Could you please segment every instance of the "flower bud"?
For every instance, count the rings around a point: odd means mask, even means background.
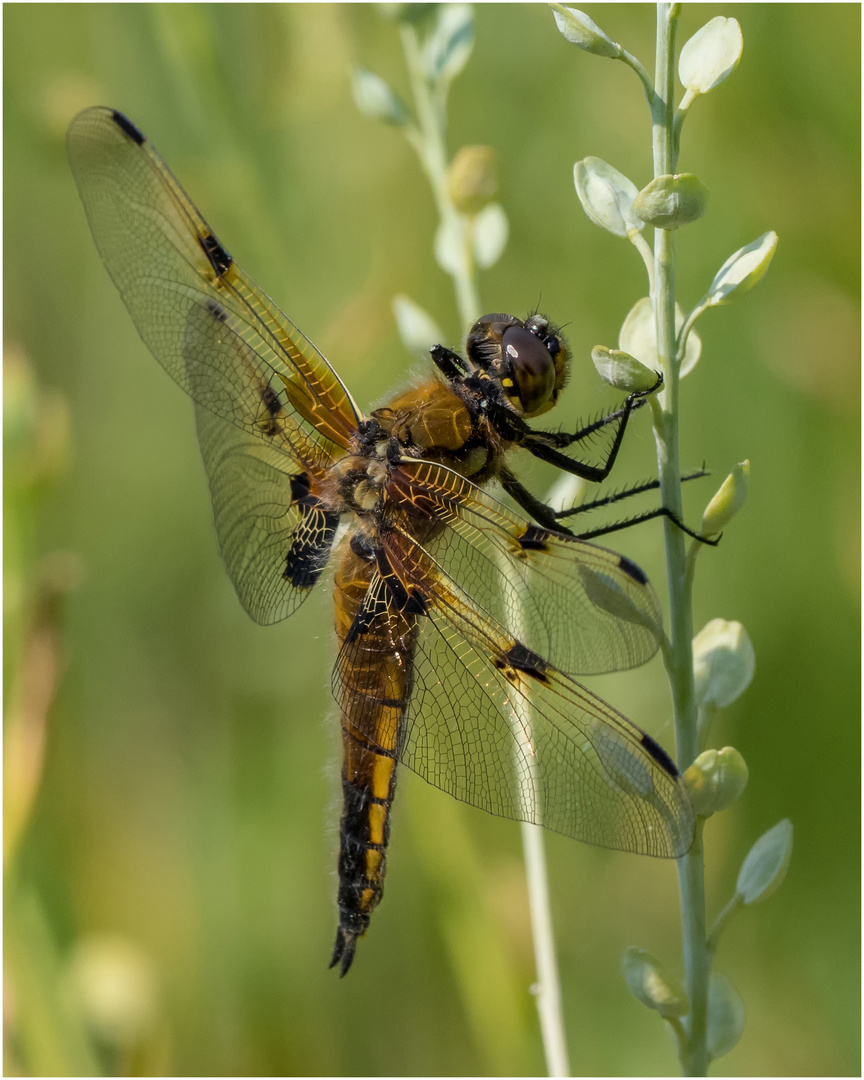
[[[474,36],[474,24],[472,8],[469,3],[436,3],[436,20],[425,40],[423,51],[423,64],[427,78],[432,85],[446,86],[463,70],[473,50]]]
[[[617,170],[601,159],[590,156],[574,164],[574,180],[578,196],[587,215],[594,223],[618,236],[626,237],[634,231],[639,233],[645,225],[633,211],[633,201],[638,193],[635,184]]]
[[[708,750],[702,753],[685,772],[683,776],[695,812],[698,816],[706,818],[728,807],[738,799],[746,787],[749,773],[746,763],[740,753],[732,747],[726,747],[720,750]]]
[[[646,951],[631,947],[625,950],[622,960],[622,966],[624,977],[631,994],[649,1008],[659,1012],[663,1018],[673,1018],[687,1015],[690,1009],[688,995],[681,985],[668,972],[656,957]]]
[[[696,220],[704,214],[709,190],[693,173],[658,176],[638,193],[633,202],[633,210],[641,220],[653,227],[672,230]]]
[[[750,466],[749,459],[734,466],[733,471],[727,477],[704,511],[701,530],[704,535],[711,536],[721,533],[744,504],[748,493]]]
[[[731,302],[733,295],[740,296],[751,290],[768,270],[779,238],[775,232],[770,230],[729,257],[715,276],[703,301],[706,307],[723,305]]]
[[[454,157],[447,171],[447,183],[450,197],[457,210],[473,217],[493,200],[498,191],[497,160],[496,151],[491,146],[479,145],[469,145],[461,148]]]
[[[706,1034],[710,1059],[714,1061],[731,1051],[740,1039],[745,1023],[745,1011],[739,995],[728,978],[720,973],[713,973],[709,982],[707,1029]]]
[[[592,350],[592,359],[600,377],[614,387],[627,393],[641,392],[649,390],[658,384],[659,374],[647,367],[634,357],[625,351],[608,348],[604,346],[595,346]]]
[[[443,340],[443,336],[436,322],[425,310],[404,294],[398,294],[393,297],[392,308],[402,342],[410,352],[419,356],[427,356],[431,347]]]
[[[638,358],[644,365],[658,369],[660,365],[657,346],[656,321],[652,304],[650,298],[644,297],[638,300],[626,317],[619,333],[619,348]],[[694,368],[701,355],[701,340],[695,330],[690,330],[678,377],[683,377]],[[675,322],[677,334],[684,324],[684,313],[676,303]]]
[[[766,900],[776,892],[785,878],[791,858],[793,841],[793,825],[788,819],[784,819],[757,840],[744,860],[737,881],[737,891],[745,905]]]
[[[365,69],[357,68],[352,75],[352,90],[355,103],[360,112],[369,117],[397,126],[403,126],[410,120],[407,107],[402,100],[381,77]]]
[[[567,40],[587,52],[617,60],[622,54],[621,46],[614,42],[581,10],[570,8],[558,3],[551,3],[556,23],[559,30]]]
[[[498,203],[490,203],[477,214],[473,222],[473,235],[474,257],[478,266],[483,269],[488,269],[499,259],[506,246],[509,234],[509,223],[503,207]]]
[[[717,16],[709,21],[684,44],[679,57],[679,77],[683,86],[694,95],[707,93],[726,79],[738,64],[743,48],[743,38],[740,26],[736,19]]]
[[[700,706],[708,705],[723,708],[735,701],[745,690],[752,680],[755,669],[755,656],[752,644],[742,623],[717,618],[710,621],[693,639],[693,656],[696,699]]]

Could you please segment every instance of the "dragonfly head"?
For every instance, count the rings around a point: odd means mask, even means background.
[[[544,315],[534,314],[523,321],[507,314],[490,314],[482,317],[473,326],[466,343],[466,351],[470,360],[498,383],[507,402],[521,417],[530,418],[544,414],[555,405],[569,373],[570,352],[565,340]]]

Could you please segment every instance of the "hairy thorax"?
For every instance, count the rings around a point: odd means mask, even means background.
[[[462,393],[434,378],[402,392],[386,406],[374,411],[372,415],[387,435],[397,440],[406,455],[440,463],[479,484],[484,483],[494,475],[497,461],[507,447],[488,422],[479,401],[463,388]]]

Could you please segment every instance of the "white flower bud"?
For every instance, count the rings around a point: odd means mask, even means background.
[[[625,950],[622,960],[622,965],[624,977],[631,994],[649,1008],[658,1012],[665,1018],[672,1018],[687,1015],[690,1008],[688,995],[678,981],[670,974],[656,957],[646,951],[631,947]]]
[[[610,349],[604,346],[596,346],[592,351],[592,359],[600,377],[612,386],[629,394],[649,390],[658,383],[658,373],[648,368],[629,353],[620,350]]]
[[[357,68],[352,75],[352,90],[355,103],[360,112],[369,117],[397,126],[402,126],[408,122],[409,116],[407,108],[402,100],[381,77],[365,69]]]
[[[793,825],[788,819],[784,819],[757,840],[744,860],[737,881],[737,891],[745,905],[766,900],[776,892],[785,878],[791,859],[793,840]]]
[[[752,644],[742,623],[717,618],[710,621],[693,639],[693,656],[696,700],[701,705],[711,705],[721,708],[728,706],[742,694],[752,680],[755,669],[755,656]]]
[[[622,56],[621,46],[614,42],[583,11],[552,2],[553,12],[558,29],[567,40],[585,51],[604,57],[616,59]]]
[[[653,227],[672,230],[696,220],[705,212],[709,190],[693,173],[658,176],[637,194],[633,204],[634,211],[642,221]]]
[[[633,202],[638,192],[634,183],[603,160],[592,156],[576,163],[574,167],[574,180],[578,196],[587,215],[594,223],[618,236],[626,237],[633,231],[639,232],[644,228],[644,224],[633,210]]]
[[[679,77],[683,86],[694,95],[705,94],[717,86],[729,76],[738,64],[743,48],[743,37],[739,23],[735,19],[718,16],[709,21],[686,42],[681,51],[679,59]]]
[[[704,301],[705,306],[717,306],[729,303],[734,295],[740,296],[751,290],[767,271],[777,245],[778,237],[775,232],[769,231],[736,252],[727,259],[713,280]]]

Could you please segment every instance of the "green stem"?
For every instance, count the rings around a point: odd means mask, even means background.
[[[473,220],[457,211],[450,198],[447,182],[447,155],[445,142],[446,112],[445,96],[431,87],[424,71],[421,49],[416,30],[409,24],[402,24],[401,35],[417,118],[417,125],[405,129],[429,181],[439,216],[440,226],[460,231],[459,262],[450,270],[463,329],[467,331],[481,314],[473,241]],[[533,990],[536,1000],[548,1075],[553,1078],[570,1076],[550,902],[543,830],[527,821],[521,825],[537,978]]]
[[[400,30],[418,123],[418,127],[409,131],[409,137],[429,181],[439,216],[440,226],[460,236],[460,257],[451,271],[462,329],[466,331],[480,315],[480,302],[473,265],[473,247],[469,220],[457,211],[450,198],[447,183],[447,155],[445,141],[446,116],[441,97],[434,95],[425,74],[420,45],[415,28],[409,24],[403,24]]]
[[[523,850],[528,888],[537,979],[534,989],[548,1076],[553,1077],[570,1077],[570,1073],[562,1010],[561,994],[550,903],[543,831],[539,826],[523,821],[522,826]]]
[[[714,924],[708,937],[708,949],[712,956],[715,952],[719,943],[719,939],[731,918],[743,904],[743,897],[737,891],[716,918]]]
[[[679,375],[675,322],[675,251],[672,231],[655,230],[655,270],[653,295],[659,358],[667,378],[656,409],[652,410],[663,506],[669,507],[680,519],[682,511],[678,434]],[[707,993],[710,962],[706,938],[702,828],[699,822],[693,847],[678,863],[682,916],[684,970],[691,1011],[685,1022],[686,1039],[681,1049],[682,1072],[689,1076],[704,1076],[707,1072]],[[687,574],[684,535],[668,518],[664,522],[670,617],[669,646],[664,654],[673,700],[679,768],[683,772],[698,755],[697,713],[692,664],[692,638],[691,581]],[[655,177],[673,172],[675,152],[674,111],[672,99],[677,5],[657,4],[655,91],[652,101],[653,161]]]

